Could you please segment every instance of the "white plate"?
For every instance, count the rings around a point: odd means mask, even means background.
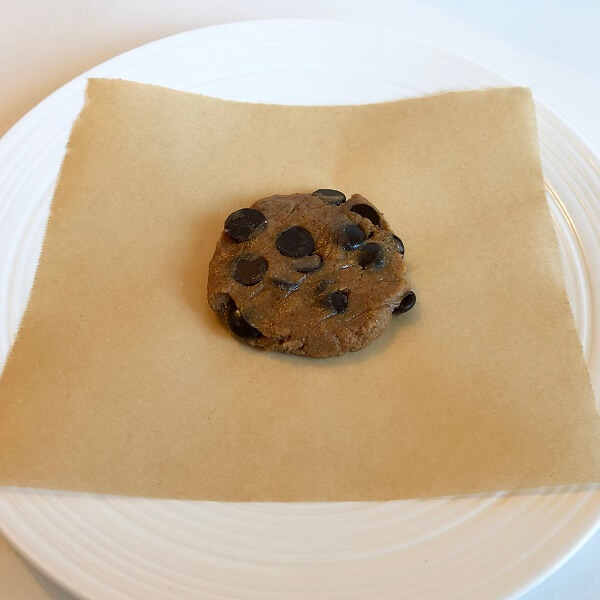
[[[553,570],[593,533],[600,521],[600,492],[574,486],[532,494],[500,494],[380,503],[292,504],[244,504],[147,500],[13,489],[0,493],[0,528],[22,553],[69,589],[90,599],[326,599],[474,599],[515,597]],[[364,103],[421,95],[449,89],[469,89],[508,84],[504,79],[462,59],[389,32],[324,22],[274,21],[243,23],[192,31],[143,46],[100,65],[55,92],[21,120],[0,141],[0,353],[5,358],[13,339],[30,290],[54,184],[72,123],[82,105],[86,76],[119,77],[238,100],[300,104]],[[600,390],[600,321],[595,311],[600,297],[600,172],[598,159],[547,109],[538,105],[541,147],[551,206],[560,239],[567,284],[586,355],[596,386]]]

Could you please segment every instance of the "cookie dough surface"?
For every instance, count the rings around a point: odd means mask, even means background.
[[[405,312],[414,306],[415,297],[405,279],[404,246],[377,209],[360,195],[354,195],[346,201],[344,195],[333,190],[319,190],[313,194],[273,195],[230,215],[209,266],[208,299],[211,308],[227,322],[231,330],[250,344],[266,349],[315,357],[330,357],[361,349],[381,334],[395,313]]]

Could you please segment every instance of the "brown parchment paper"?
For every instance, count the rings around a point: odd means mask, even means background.
[[[31,301],[0,384],[0,484],[165,497],[237,500],[370,500],[463,493],[600,480],[600,427],[587,373],[563,285],[557,245],[544,195],[531,95],[522,88],[457,93],[377,105],[336,107],[290,107],[235,103],[123,81],[90,80],[86,106],[74,127],[56,193]],[[206,301],[207,266],[227,214],[272,193],[310,192],[322,186],[360,193],[376,203],[405,242],[409,277],[418,295],[417,308],[397,320],[369,349],[336,359],[318,360],[264,353],[236,341],[210,311]]]

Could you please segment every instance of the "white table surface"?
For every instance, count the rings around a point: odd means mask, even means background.
[[[419,1],[369,0],[109,0],[0,0],[0,135],[44,97],[75,76],[110,57],[149,41],[190,29],[234,21],[270,18],[294,18],[339,20],[386,27],[458,53],[494,70],[520,84],[532,87],[535,94],[566,121],[600,155],[600,0],[423,0]],[[523,596],[521,600],[596,600],[600,598],[600,535],[598,531],[574,557],[541,584]],[[8,600],[75,600],[20,559],[0,537],[0,598]]]

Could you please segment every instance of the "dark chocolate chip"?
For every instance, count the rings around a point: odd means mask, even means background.
[[[383,249],[378,243],[367,243],[359,250],[357,260],[360,266],[365,267],[369,266],[376,268],[383,266],[385,259],[385,254]]]
[[[379,226],[381,217],[380,216],[376,209],[369,205],[361,203],[362,204],[357,204],[351,207],[350,210],[371,221],[375,226]]]
[[[327,296],[327,303],[338,313],[343,313],[347,310],[348,304],[348,299],[347,295],[340,291],[336,291]]]
[[[234,305],[228,313],[228,324],[232,332],[239,337],[249,339],[256,339],[261,337],[262,335],[259,330],[258,330],[248,323],[242,316],[239,310]]]
[[[315,245],[313,237],[309,231],[299,226],[295,226],[280,233],[276,241],[277,248],[282,255],[295,258],[299,258],[310,254],[315,250]]]
[[[346,196],[341,192],[337,190],[329,189],[319,189],[314,191],[312,195],[320,197],[324,201],[328,204],[336,205],[338,206],[346,201]]]
[[[301,281],[295,282],[289,281],[284,279],[276,278],[271,278],[272,283],[281,289],[292,292],[298,290],[300,286]]]
[[[393,234],[392,238],[393,237],[396,243],[398,251],[403,257],[405,253],[405,249],[404,245],[402,241],[397,235]]]
[[[293,268],[297,271],[301,273],[308,273],[313,272],[321,268],[322,264],[321,256],[317,254],[311,254],[311,255],[297,259],[293,263]]]
[[[339,234],[339,242],[343,249],[348,251],[357,249],[365,240],[366,236],[362,228],[354,224],[348,224],[350,225],[345,225]]]
[[[396,315],[404,313],[408,311],[413,308],[416,303],[416,296],[413,291],[409,291],[402,299],[399,305],[393,310],[393,314]]]
[[[261,231],[265,229],[267,222],[265,215],[261,212],[257,210],[249,208],[244,208],[234,212],[227,217],[224,227],[226,233],[237,242],[244,242],[258,235]]]
[[[243,285],[248,286],[255,285],[261,281],[268,267],[267,261],[260,255],[252,253],[241,254],[234,262],[233,267],[233,277],[235,281]]]

